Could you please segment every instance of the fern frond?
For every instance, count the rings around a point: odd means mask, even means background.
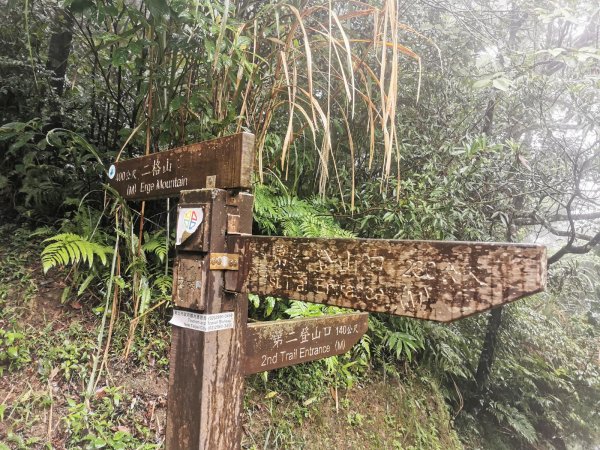
[[[44,273],[56,266],[62,266],[84,262],[91,268],[97,257],[102,265],[106,265],[107,261],[107,254],[112,253],[112,249],[95,242],[92,242],[85,238],[77,234],[71,233],[62,233],[55,236],[48,238],[43,242],[50,242],[42,251],[41,256]]]
[[[153,284],[153,288],[157,289],[161,294],[162,296],[166,297],[170,297],[173,283],[173,279],[171,275],[163,275],[165,274],[159,276],[154,280]]]
[[[167,242],[165,238],[164,234],[161,230],[160,232],[150,235],[146,233],[145,236],[144,243],[142,246],[143,251],[147,253],[154,253],[162,263],[165,259],[168,253]]]
[[[534,444],[538,439],[536,431],[534,427],[525,415],[516,408],[509,405],[504,405],[498,402],[490,402],[490,410],[499,422],[508,424],[513,430],[530,444]]]

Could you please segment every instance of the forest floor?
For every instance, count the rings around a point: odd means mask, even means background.
[[[101,313],[84,301],[61,302],[64,285],[64,273],[43,276],[39,262],[39,247],[24,240],[25,232],[7,233],[5,227],[0,233],[0,449],[67,448],[162,448],[165,433],[168,374],[169,329],[166,318],[159,318],[140,329],[130,356],[124,360],[123,353],[128,327],[117,322],[109,351],[107,369],[94,387],[87,386],[93,363]],[[244,418],[243,449],[291,448],[320,449],[461,449],[442,398],[432,382],[409,371],[403,379],[383,379],[378,372],[373,372],[350,389],[338,391],[328,388],[304,395],[275,391],[267,376],[257,375],[247,379]]]

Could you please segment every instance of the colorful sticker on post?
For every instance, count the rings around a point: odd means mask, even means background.
[[[202,223],[204,216],[203,208],[199,207],[195,207],[193,208],[180,208],[178,213],[176,245],[180,245],[192,235],[199,227]]]

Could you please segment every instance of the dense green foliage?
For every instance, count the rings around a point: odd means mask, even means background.
[[[465,446],[484,448],[566,448],[600,441],[600,284],[598,207],[600,113],[599,50],[600,11],[594,1],[542,3],[525,0],[511,2],[480,0],[463,10],[448,1],[418,2],[409,8],[394,1],[361,3],[305,1],[297,2],[199,2],[153,0],[137,3],[88,0],[53,3],[10,0],[0,13],[0,222],[28,226],[44,242],[39,250],[45,271],[68,266],[62,302],[87,301],[100,318],[97,343],[54,350],[49,357],[84,384],[88,399],[102,374],[104,348],[112,344],[142,364],[151,357],[164,367],[164,348],[144,336],[155,315],[165,315],[170,299],[175,200],[127,204],[103,184],[105,167],[117,158],[127,158],[242,130],[257,134],[254,233],[293,236],[532,241],[540,234],[551,247],[549,290],[539,296],[506,308],[500,313],[445,326],[373,314],[368,335],[349,354],[264,375],[251,384],[271,392],[284,391],[302,403],[335,387],[349,387],[378,373],[398,378],[417,376],[440,388]],[[251,317],[264,320],[337,313],[339,309],[254,295],[251,299]],[[7,327],[0,330],[0,372],[18,370],[32,358],[23,332],[6,318]],[[106,436],[82,426],[89,418],[89,406],[74,400],[68,420],[72,445],[112,440],[112,449],[134,444],[123,434]],[[112,391],[94,406],[103,418],[119,407],[119,392]],[[0,270],[1,280],[12,284],[21,274]],[[82,351],[81,364],[70,365],[70,353]]]

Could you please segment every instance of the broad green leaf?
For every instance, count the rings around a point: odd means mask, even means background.
[[[145,4],[153,17],[157,19],[169,14],[169,6],[165,0],[146,0]]]
[[[493,80],[492,85],[495,88],[502,91],[508,91],[512,84],[510,80],[506,78],[502,77],[501,78],[497,78]]]
[[[481,89],[490,86],[492,80],[488,77],[481,79],[473,83],[473,88],[476,89]]]
[[[91,282],[94,278],[94,275],[88,275],[88,276],[83,282],[80,286],[77,293],[77,296],[80,296],[88,287]]]
[[[129,56],[129,52],[127,47],[119,47],[113,52],[112,59],[112,64],[117,67],[125,65],[128,61]]]
[[[64,7],[70,7],[71,11],[75,13],[81,13],[85,11],[94,7],[94,2],[90,0],[65,0]]]

